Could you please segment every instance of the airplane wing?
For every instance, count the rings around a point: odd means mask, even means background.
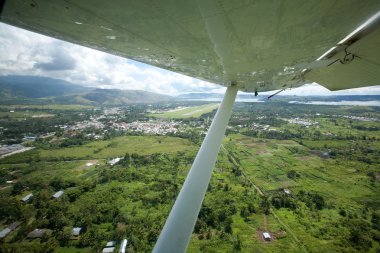
[[[201,0],[197,1],[169,0],[152,1],[144,0],[111,0],[107,1],[95,0],[8,0],[2,5],[0,21],[53,37],[82,45],[166,69],[225,86],[236,84],[239,90],[251,92],[295,87],[314,81],[332,90],[343,89],[380,84],[380,43],[379,18],[377,17],[352,35],[354,30],[364,24],[380,10],[380,0],[349,0],[341,1],[319,0],[306,1],[302,0],[276,1],[260,0],[256,1],[242,0]],[[320,59],[322,55],[333,47],[338,48]],[[349,34],[354,38],[339,44]]]

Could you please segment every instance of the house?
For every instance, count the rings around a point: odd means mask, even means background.
[[[125,253],[126,251],[126,247],[128,242],[127,239],[123,239],[123,240],[120,246],[119,253]]]
[[[263,237],[265,241],[271,241],[271,237],[270,233],[266,232],[263,232]]]
[[[62,190],[57,192],[53,195],[52,196],[53,198],[57,199],[61,197],[64,193]]]
[[[11,224],[6,228],[1,231],[0,232],[0,239],[4,238],[5,237],[11,232],[17,228],[22,222],[21,221],[17,221]]]
[[[329,152],[322,152],[321,155],[322,158],[326,159],[330,158],[330,156]]]
[[[110,161],[109,162],[110,165],[112,166],[119,162],[119,161],[122,159],[118,157],[116,158],[115,158]]]
[[[109,253],[114,252],[116,244],[116,242],[114,241],[111,241],[107,242],[106,246],[103,250],[102,253]]]
[[[22,198],[21,201],[26,202],[28,202],[33,196],[33,194],[31,193],[27,195]]]
[[[44,236],[45,235],[51,236],[49,235],[51,235],[53,231],[49,229],[36,229],[34,230],[27,235],[27,238],[32,239],[40,238]]]
[[[7,236],[11,231],[9,228],[6,228],[1,231],[0,232],[0,239],[1,239]]]
[[[24,141],[35,141],[36,139],[36,137],[34,136],[26,136],[21,140]]]
[[[108,243],[107,241],[106,247],[115,247],[116,246],[116,242],[114,241],[109,241]]]
[[[74,227],[72,230],[72,236],[77,237],[79,236],[82,229],[81,227]]]

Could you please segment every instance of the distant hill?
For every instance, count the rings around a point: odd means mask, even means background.
[[[278,101],[288,101],[292,100],[299,101],[314,101],[312,100],[325,101],[367,101],[380,100],[380,95],[343,95],[321,96],[293,96],[291,95],[287,96],[281,95],[283,96],[275,96],[271,98],[271,101],[275,100]],[[185,93],[187,94],[182,94],[176,97],[177,100],[206,100],[215,101],[223,99],[224,94],[218,93]],[[252,93],[253,94],[238,94],[237,101],[252,100],[256,100],[267,101],[268,95],[260,95],[256,96]]]
[[[118,105],[134,103],[151,103],[171,100],[172,97],[156,93],[139,90],[100,89],[85,87],[71,83],[62,80],[44,77],[26,76],[0,76],[0,103],[5,104],[24,103],[53,104],[81,104],[96,105],[100,104],[105,105]]]
[[[164,101],[168,101],[172,99],[172,97],[156,93],[139,90],[128,90],[106,89],[96,89],[89,92],[82,96],[84,98],[91,101],[101,104],[119,104],[142,103],[151,103]]]
[[[61,80],[44,77],[30,76],[0,76],[0,93],[3,98],[13,98],[17,97],[30,98],[40,98],[54,96],[58,96],[66,94],[82,92],[90,90],[90,89]]]

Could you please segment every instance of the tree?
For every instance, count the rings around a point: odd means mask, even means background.
[[[57,232],[57,236],[56,237],[59,242],[61,246],[63,246],[67,245],[70,240],[72,231],[70,227],[66,227],[62,230]]]
[[[230,217],[228,217],[225,222],[225,224],[224,231],[229,234],[232,234],[233,233],[232,228],[232,218]]]
[[[27,187],[27,185],[25,181],[21,180],[20,180],[16,182],[13,187],[12,191],[12,195],[17,195],[24,191]]]
[[[126,227],[125,223],[118,222],[116,228],[115,232],[116,236],[117,239],[120,240],[124,238],[126,234],[127,229],[127,225]]]
[[[240,238],[238,234],[236,240],[234,240],[233,247],[234,251],[236,252],[240,252],[242,247],[242,243]]]
[[[290,170],[287,174],[287,177],[290,179],[295,179],[300,177],[300,174],[294,170]]]

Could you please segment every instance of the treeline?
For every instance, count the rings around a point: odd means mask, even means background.
[[[295,133],[285,129],[284,131],[267,131],[251,130],[247,130],[242,132],[243,135],[259,138],[273,139],[284,140],[293,139],[297,139],[302,138],[302,134],[300,133]]]

